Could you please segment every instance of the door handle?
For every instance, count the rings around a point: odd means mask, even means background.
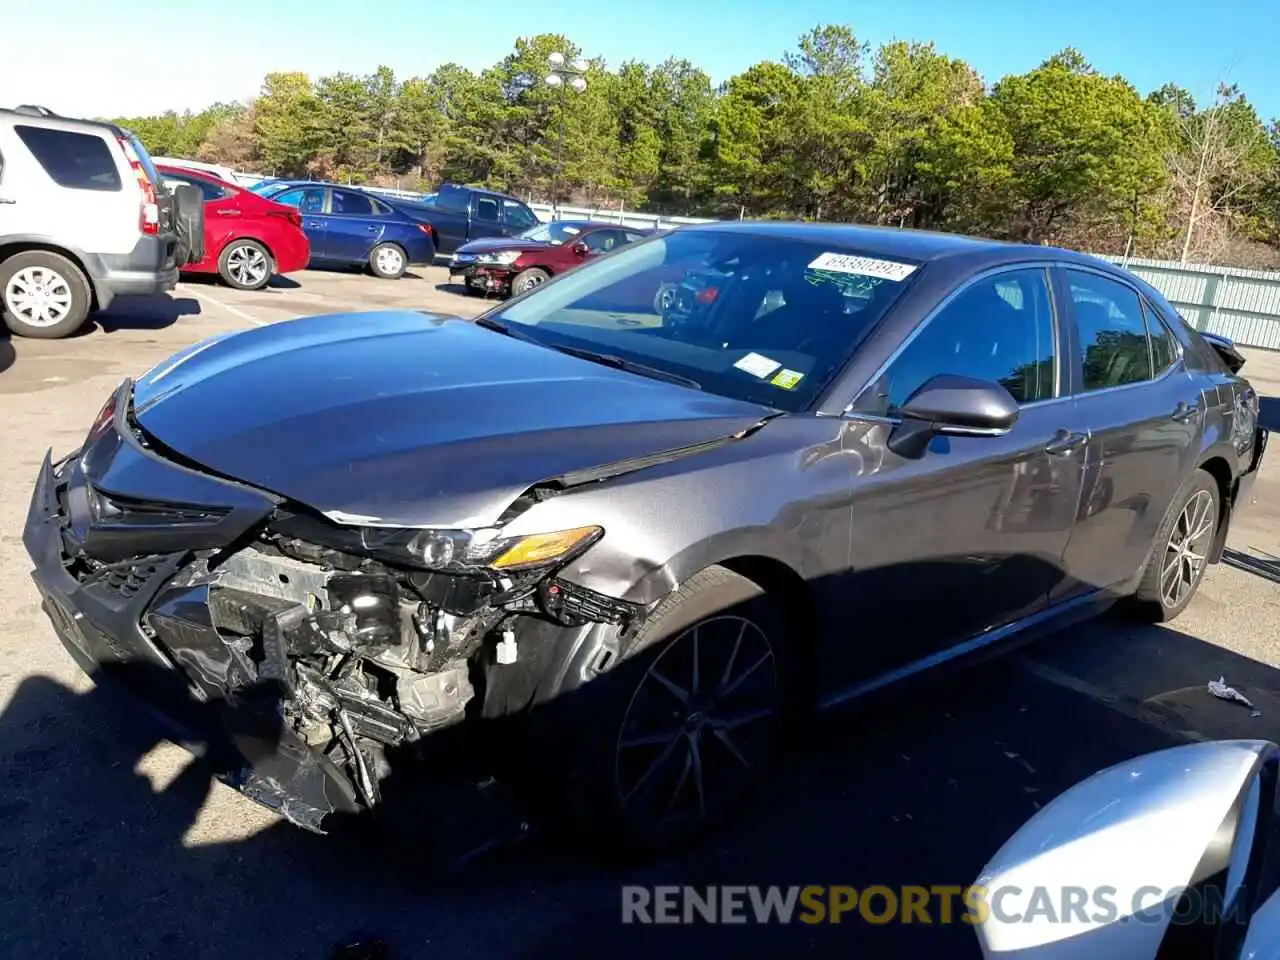
[[[322,228],[325,222],[313,220],[307,222],[307,226],[317,228]]]
[[[1085,445],[1089,439],[1089,434],[1085,432],[1070,431],[1063,429],[1057,432],[1052,440],[1045,445],[1045,451],[1052,455],[1064,456],[1073,453]]]
[[[1180,401],[1175,408],[1171,415],[1171,419],[1176,422],[1185,423],[1192,421],[1199,415],[1201,407],[1199,403],[1189,404]]]

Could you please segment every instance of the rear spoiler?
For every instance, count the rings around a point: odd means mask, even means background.
[[[1237,349],[1233,341],[1226,337],[1201,331],[1201,336],[1223,361],[1232,373],[1236,373],[1242,368],[1246,361],[1244,356]]]

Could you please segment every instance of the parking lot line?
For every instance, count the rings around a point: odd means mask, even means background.
[[[206,293],[187,287],[185,291],[197,299],[222,309],[256,326],[264,326],[266,321],[260,321],[245,311],[226,303]]]

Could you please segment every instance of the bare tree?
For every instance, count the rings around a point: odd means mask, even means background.
[[[1204,110],[1178,114],[1177,144],[1168,157],[1177,204],[1186,211],[1179,261],[1187,263],[1197,239],[1208,235],[1220,242],[1227,221],[1233,216],[1233,198],[1259,183],[1265,167],[1259,162],[1260,137],[1263,131],[1255,113],[1234,85],[1220,84],[1213,104]]]

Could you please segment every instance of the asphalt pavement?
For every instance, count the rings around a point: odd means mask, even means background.
[[[972,881],[989,855],[1039,806],[1089,773],[1142,752],[1193,739],[1242,736],[1280,738],[1280,595],[1280,467],[1269,463],[1232,533],[1230,562],[1213,568],[1189,611],[1169,627],[1141,627],[1111,616],[821,724],[779,770],[751,817],[684,857],[631,869],[607,869],[537,837],[459,874],[428,869],[403,845],[306,835],[222,787],[177,747],[157,741],[131,704],[85,681],[53,637],[29,578],[20,533],[36,469],[49,445],[60,453],[76,445],[112,387],[204,336],[313,313],[408,308],[475,314],[484,304],[447,287],[443,270],[431,267],[397,282],[311,270],[259,293],[242,293],[210,283],[183,283],[171,297],[118,302],[81,336],[54,342],[0,339],[0,772],[0,853],[10,868],[0,872],[0,956],[327,957],[336,945],[365,937],[386,940],[392,957],[651,956],[656,948],[699,955],[976,956],[973,932],[962,924],[871,925],[858,918],[824,926],[621,926],[623,884],[963,885]],[[1253,352],[1246,369],[1263,395],[1280,399],[1280,356]],[[1204,686],[1220,675],[1252,697],[1262,716],[1209,697]],[[1264,405],[1280,425],[1279,400]]]

